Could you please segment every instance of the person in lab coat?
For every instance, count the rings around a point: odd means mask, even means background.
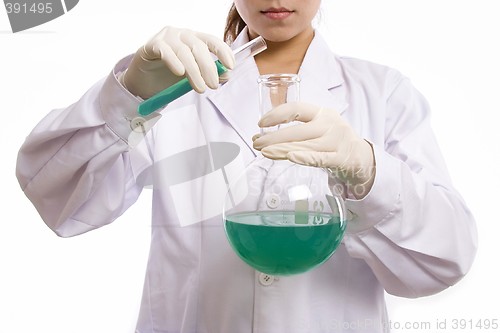
[[[48,226],[61,238],[81,234],[112,223],[134,203],[145,186],[153,185],[151,247],[136,333],[220,333],[387,332],[389,328],[383,292],[413,298],[437,293],[457,283],[471,268],[477,245],[474,218],[452,184],[430,125],[428,103],[405,76],[390,67],[334,54],[311,24],[321,1],[286,0],[278,2],[259,0],[235,0],[229,15],[224,39],[234,48],[261,34],[266,39],[269,49],[235,67],[231,48],[213,35],[166,26],[134,54],[119,61],[112,71],[69,107],[52,110],[28,136],[18,155],[17,176],[21,186]],[[331,258],[322,265],[306,273],[284,277],[262,274],[243,263],[231,249],[224,235],[220,204],[226,189],[220,175],[223,169],[244,168],[260,152],[272,159],[286,159],[335,171],[345,186],[345,206],[352,213],[343,242]],[[283,105],[271,111],[259,122],[257,76],[268,73],[298,73],[301,79],[301,102]],[[149,116],[137,117],[138,103],[186,76],[195,90]],[[302,124],[281,129],[271,135],[254,136],[261,128],[298,119]],[[211,52],[231,71],[227,83],[220,85]],[[213,160],[207,152],[208,144],[213,148]],[[339,109],[339,101],[348,107]]]

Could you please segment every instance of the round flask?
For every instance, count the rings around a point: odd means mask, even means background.
[[[326,170],[321,168],[303,166],[286,160],[272,160],[259,155],[246,168],[242,175],[230,185],[224,202],[223,215],[226,235],[232,248],[244,262],[259,271],[274,275],[288,275],[306,272],[323,263],[330,258],[341,242],[346,226],[344,203],[342,197],[336,193]],[[299,100],[299,77],[294,74],[272,74],[260,76],[258,80],[260,92],[260,110],[262,115],[280,104]],[[276,130],[278,127],[265,130]],[[285,126],[295,125],[291,123]]]

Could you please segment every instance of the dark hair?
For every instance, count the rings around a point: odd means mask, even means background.
[[[237,10],[233,2],[230,8],[226,20],[226,25],[224,31],[224,40],[227,44],[231,44],[235,40],[238,35],[244,28],[246,24],[241,17]]]

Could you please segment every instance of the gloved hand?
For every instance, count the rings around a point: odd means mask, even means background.
[[[292,121],[298,121],[302,122],[285,127],[275,131],[253,137],[253,145],[255,149],[260,150],[265,157],[273,159],[286,159],[302,165],[327,168],[332,176],[343,183],[354,197],[361,199],[368,193],[372,186],[375,174],[375,164],[372,146],[368,142],[357,135],[352,128],[340,115],[337,111],[300,102],[284,103],[273,109],[263,116],[257,125],[263,128],[288,123]]]
[[[221,40],[214,36],[199,32],[171,27],[165,27],[136,52],[127,70],[120,78],[121,83],[133,94],[146,99],[174,84],[186,76],[194,90],[200,93],[204,92],[207,87],[214,89],[218,88],[219,80],[215,63],[211,53],[215,54],[226,68],[230,69],[234,68],[234,57],[231,48]]]

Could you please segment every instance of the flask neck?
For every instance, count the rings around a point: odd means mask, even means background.
[[[299,84],[300,80],[297,74],[268,74],[259,76],[258,83],[259,83],[260,113],[262,116],[271,110],[282,104],[299,100]],[[276,126],[272,128],[267,128],[261,133],[276,131],[280,126]]]
[[[278,106],[287,102],[287,98],[289,86],[285,84],[280,84],[269,87],[269,96],[271,104],[271,107],[274,108]]]

